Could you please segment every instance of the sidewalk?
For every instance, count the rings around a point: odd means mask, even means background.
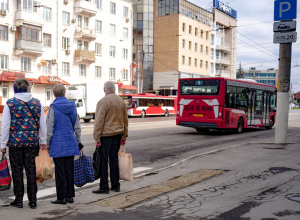
[[[201,156],[181,163],[176,166],[136,178],[131,182],[121,182],[121,193],[112,192],[108,195],[96,195],[91,191],[99,187],[94,187],[77,192],[74,204],[62,205],[53,205],[49,202],[54,198],[49,198],[38,201],[38,206],[37,210],[31,210],[24,202],[24,209],[19,209],[8,207],[0,207],[1,219],[19,219],[21,215],[25,219],[68,219],[72,220],[81,219],[87,220],[92,219],[180,219],[228,219],[232,220],[239,219],[299,219],[299,204],[287,198],[294,196],[300,196],[300,173],[285,168],[300,169],[299,159],[300,153],[299,149],[300,137],[299,128],[293,128],[293,134],[289,136],[289,144],[284,146],[267,143],[255,143],[236,146]]]

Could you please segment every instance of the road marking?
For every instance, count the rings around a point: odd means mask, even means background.
[[[52,187],[41,190],[38,190],[37,194],[37,198],[41,198],[52,195],[56,194],[56,187]],[[150,170],[154,168],[146,167],[136,167],[138,168],[133,168],[133,172],[134,174],[137,173]],[[95,182],[86,184],[82,187],[75,187],[75,189],[81,188],[82,189],[87,187],[90,186],[99,184],[99,182],[95,183],[96,181]],[[28,201],[28,199],[27,194],[24,194],[23,202],[24,201]],[[15,199],[15,197],[13,196],[11,197],[8,198],[10,199]]]
[[[135,126],[145,126],[150,125],[154,124],[152,125],[163,124],[174,124],[175,126],[176,122],[175,120],[170,121],[172,120],[169,121],[165,121],[149,122],[145,122],[133,123],[129,123],[129,127],[130,125]],[[95,126],[93,125],[90,125],[86,126],[80,126],[83,128],[90,128]]]

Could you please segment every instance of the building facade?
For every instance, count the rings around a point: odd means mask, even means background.
[[[115,0],[111,1],[101,0],[43,0],[39,1],[33,0],[17,0],[11,1],[7,0],[5,7],[6,13],[0,14],[0,40],[1,44],[0,51],[0,71],[8,73],[14,77],[19,73],[34,82],[31,93],[41,101],[43,105],[48,106],[53,100],[52,87],[58,82],[63,82],[71,84],[88,83],[95,83],[101,85],[109,79],[119,84],[119,90],[121,94],[130,93],[135,90],[131,85],[132,76],[131,72],[132,66],[132,6],[133,0]],[[9,98],[13,97],[12,82],[2,81],[0,93],[3,103]]]
[[[252,79],[257,81],[257,83],[261,83],[267,85],[275,86],[277,85],[278,75],[278,70],[273,68],[270,68],[266,70],[256,70],[256,68],[251,66],[249,70],[244,70],[244,78],[247,79]]]

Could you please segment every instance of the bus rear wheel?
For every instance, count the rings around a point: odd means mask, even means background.
[[[145,118],[146,116],[145,110],[142,110],[141,113],[141,118]]]
[[[267,129],[272,129],[274,125],[274,120],[273,116],[270,120],[270,125],[265,128]]]
[[[168,110],[165,110],[164,116],[167,117],[169,117],[169,113]]]
[[[238,124],[237,133],[239,134],[243,132],[244,126],[244,122],[242,118],[240,118]]]
[[[83,119],[85,123],[87,123],[91,121],[91,119]]]

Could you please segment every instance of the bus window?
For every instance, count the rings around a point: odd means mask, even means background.
[[[262,118],[263,116],[263,91],[261,90],[256,90],[256,94],[255,107],[255,117],[258,118]]]
[[[226,108],[236,108],[236,87],[228,86],[227,85],[226,98]]]
[[[237,87],[236,105],[237,108],[245,111],[246,114],[248,108],[247,105],[247,97],[248,93],[247,92],[247,88],[243,88]]]
[[[138,99],[133,99],[133,107],[138,107],[139,106],[138,103],[139,105]]]
[[[121,99],[122,97],[124,101],[127,107],[127,108],[131,108],[132,106],[132,97],[130,96],[121,96]]]
[[[270,99],[270,110],[272,111],[276,110],[276,95],[275,94],[271,94]]]

